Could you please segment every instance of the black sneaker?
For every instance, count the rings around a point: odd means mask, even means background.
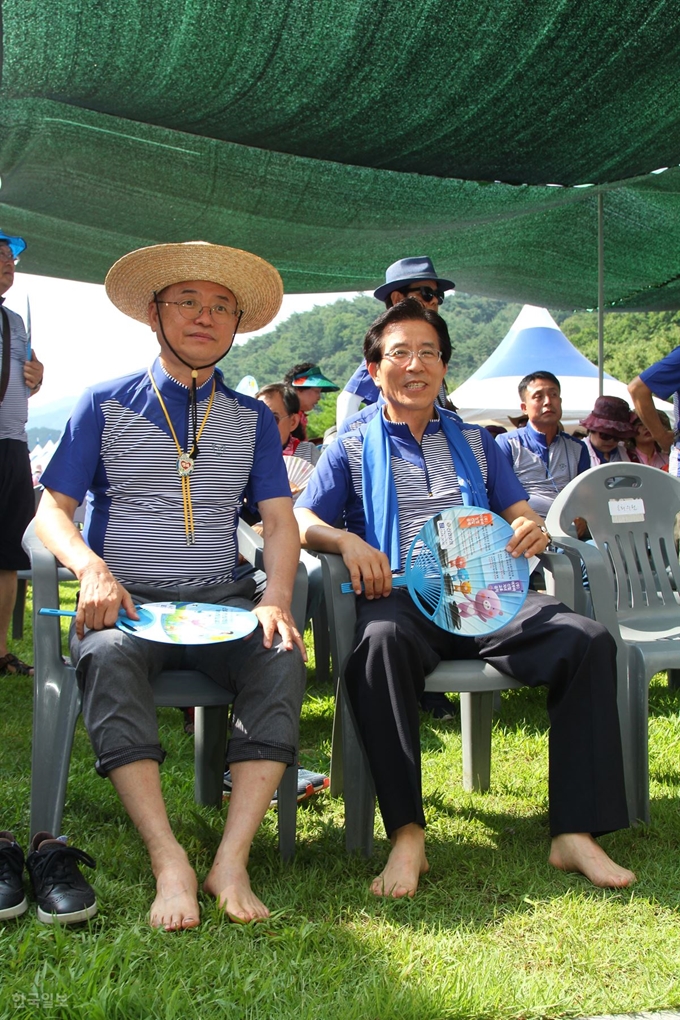
[[[84,921],[94,916],[97,910],[95,893],[77,868],[79,862],[91,868],[97,867],[95,861],[82,850],[67,845],[65,837],[54,838],[49,832],[39,832],[33,838],[26,864],[37,902],[37,919],[44,923],[70,924]]]
[[[22,915],[29,907],[24,893],[23,880],[24,855],[22,850],[16,842],[12,833],[8,831],[0,831],[0,920],[10,919]]]

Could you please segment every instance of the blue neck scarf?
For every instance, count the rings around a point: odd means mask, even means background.
[[[365,430],[362,449],[362,476],[364,513],[366,525],[366,541],[389,556],[392,571],[398,571],[401,567],[399,526],[397,494],[391,467],[390,437],[381,407]],[[446,410],[438,409],[440,424],[448,444],[460,487],[464,505],[489,508],[487,492],[479,465],[459,426]]]

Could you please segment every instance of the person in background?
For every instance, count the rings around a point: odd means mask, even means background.
[[[626,401],[619,397],[602,395],[597,398],[592,412],[579,423],[587,429],[587,437],[582,441],[588,451],[591,468],[610,462],[628,462],[630,458],[624,441],[635,437],[636,428],[633,422],[635,417]]]
[[[527,425],[497,437],[496,441],[528,494],[529,505],[542,517],[546,516],[556,496],[576,476],[590,467],[588,451],[582,442],[561,429],[562,406],[560,382],[554,374],[544,369],[526,375],[518,385],[521,409],[528,417]],[[586,522],[578,518],[574,523],[579,537],[586,535]],[[532,584],[542,585],[542,573],[540,567],[532,576]]]
[[[658,468],[665,471],[669,470],[669,454],[661,449],[659,445],[654,439],[648,427],[637,418],[636,432],[634,437],[628,444],[627,449],[631,461]],[[663,411],[657,410],[658,415],[664,427],[670,432],[671,424],[667,414]]]
[[[340,388],[332,383],[314,363],[307,362],[296,365],[285,374],[283,381],[294,387],[298,395],[300,403],[300,418],[297,426],[292,433],[293,437],[302,441],[307,441],[307,429],[308,415],[318,404],[324,392],[334,392]]]
[[[668,472],[676,477],[680,476],[680,431],[678,427],[680,408],[680,345],[665,357],[646,369],[629,384],[628,389],[638,416],[649,431],[662,452],[670,452]],[[666,427],[653,403],[653,395],[666,399],[672,399],[674,407],[674,420],[672,427]]]
[[[0,307],[1,346],[2,354],[0,374],[0,673],[28,676],[33,674],[33,668],[8,650],[9,630],[17,592],[17,570],[30,569],[30,562],[22,546],[22,537],[35,512],[35,503],[26,429],[28,414],[28,398],[35,395],[42,385],[44,368],[30,348],[26,329],[20,316],[9,309]],[[4,296],[13,284],[16,264],[26,247],[25,239],[0,232],[0,306],[4,305]]]
[[[401,258],[389,266],[385,273],[385,282],[374,291],[374,298],[384,302],[386,310],[408,297],[414,298],[424,307],[438,313],[439,306],[443,303],[446,291],[455,289],[454,281],[438,277],[432,261],[428,256]],[[364,359],[339,395],[336,406],[336,425],[339,432],[343,422],[357,412],[362,404],[371,405],[379,399],[379,391],[371,377]],[[447,406],[447,389],[443,382],[436,402],[441,406]]]
[[[316,464],[320,455],[320,448],[313,443],[296,438],[293,434],[300,421],[300,401],[298,393],[291,385],[284,383],[271,383],[261,388],[256,394],[256,398],[263,401],[272,412],[281,436],[283,455],[300,457],[308,461],[312,464]]]

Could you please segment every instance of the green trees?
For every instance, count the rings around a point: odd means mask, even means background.
[[[234,347],[220,365],[228,385],[235,387],[244,375],[253,375],[260,386],[280,379],[296,362],[315,361],[329,378],[342,388],[361,361],[363,340],[367,328],[382,310],[382,305],[370,296],[361,295],[352,300],[341,299],[330,305],[318,306],[307,312],[295,314],[271,332]],[[464,382],[492,353],[509,330],[521,309],[521,305],[461,294],[447,297],[440,310],[448,324],[454,350],[447,377],[450,391]],[[610,313],[605,316],[605,370],[626,383],[651,364],[680,344],[680,312],[653,312],[649,313]],[[593,312],[568,313],[555,311],[553,315],[568,339],[592,361],[597,364],[597,315]],[[335,393],[323,397],[319,411],[310,417],[309,432],[314,437],[321,435],[334,421]]]

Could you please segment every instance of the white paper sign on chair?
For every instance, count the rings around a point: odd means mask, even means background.
[[[622,523],[635,522],[641,522],[645,520],[645,509],[643,499],[619,498],[621,499],[612,499],[608,501],[609,514],[612,522]]]

